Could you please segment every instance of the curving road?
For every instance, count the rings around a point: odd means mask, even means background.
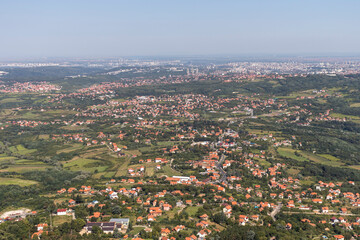
[[[275,209],[270,213],[271,218],[272,216],[273,221],[277,221],[276,220],[275,216],[279,213],[283,205],[282,203],[279,203]]]

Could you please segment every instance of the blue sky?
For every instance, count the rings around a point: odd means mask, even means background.
[[[105,57],[167,55],[222,55],[281,54],[360,54],[360,0],[204,0],[85,0],[43,0],[2,0],[0,7],[0,58],[53,57]]]

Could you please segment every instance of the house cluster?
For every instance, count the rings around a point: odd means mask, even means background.
[[[113,234],[116,230],[122,233],[126,233],[127,230],[129,226],[130,221],[129,218],[112,218],[107,222],[87,222],[86,224],[80,233],[81,235],[86,234],[91,234],[95,226],[102,230],[104,233],[108,233]]]
[[[56,85],[48,83],[49,82],[23,82],[25,83],[18,82],[13,83],[15,84],[9,85],[3,85],[5,84],[0,85],[0,92],[5,93],[21,93],[34,92],[43,93],[48,92],[57,91],[61,90],[61,86]]]

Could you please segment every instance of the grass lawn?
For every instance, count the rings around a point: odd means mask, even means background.
[[[40,139],[45,139],[45,140],[49,139],[49,134],[42,134],[37,137]]]
[[[343,167],[344,165],[341,161],[341,160],[331,155],[327,154],[319,154],[319,155],[299,150],[296,150],[290,148],[278,148],[278,150],[277,150],[280,155],[281,156],[290,158],[299,161],[311,161],[325,165],[333,166],[338,167]],[[297,151],[299,155],[295,155],[295,151]]]
[[[131,158],[126,156],[124,160],[122,157],[123,161],[119,166],[118,168],[115,176],[118,177],[122,176],[126,176],[127,174],[129,165],[131,161]]]
[[[19,145],[9,147],[9,150],[15,153],[18,153],[22,155],[30,154],[38,150],[34,149],[28,149],[23,146],[24,145],[19,144]]]
[[[360,103],[353,103],[349,106],[352,107],[360,107]]]
[[[169,219],[170,219],[174,218],[175,214],[179,212],[178,211],[182,208],[178,207],[174,207],[172,210],[165,212]]]
[[[0,159],[0,163],[3,162],[7,162],[11,160],[15,160],[14,161],[18,159],[15,157],[8,156],[4,155],[6,156],[1,156]]]
[[[271,165],[272,164],[264,159],[256,159],[258,160],[260,165],[266,168],[269,168]]]
[[[90,130],[87,126],[83,125],[70,125],[68,126],[64,126],[60,128],[62,129],[75,131],[76,130]]]
[[[91,172],[95,172],[93,171],[98,170],[98,172],[103,172],[110,166],[106,165],[106,163],[99,160],[90,159],[82,158],[73,158],[75,159],[65,162],[63,165],[65,169],[68,169],[72,171],[77,171],[81,170]]]
[[[17,103],[25,101],[21,99],[16,97],[8,97],[6,98],[5,98],[1,100],[0,99],[0,103],[4,104],[5,103],[15,102]]]
[[[199,208],[199,206],[189,206],[191,207],[187,207],[185,210],[189,215],[190,216],[195,216],[195,215],[197,212]]]
[[[360,170],[360,165],[352,165],[350,166],[349,167],[349,168],[356,169],[356,170]]]
[[[320,156],[327,159],[331,161],[340,161],[340,159],[334,156],[327,154],[319,154],[319,156]]]
[[[314,181],[313,180],[309,178],[310,179],[306,179],[300,180],[300,183],[303,185],[309,186],[314,184],[316,182]]]
[[[69,222],[70,223],[72,219],[72,216],[54,216],[53,219],[53,224],[54,226],[58,226],[66,222]]]
[[[83,148],[83,144],[77,143],[69,145],[67,145],[63,146],[66,148],[57,151],[56,153],[58,154],[63,153],[68,153],[73,151],[78,150]]]
[[[25,110],[23,111],[19,111],[17,115],[17,118],[21,118],[34,120],[35,119],[42,119],[43,117],[39,114],[38,114],[34,111],[29,111],[25,112],[23,112],[27,110]]]
[[[93,175],[92,177],[95,179],[100,179],[102,175],[103,176],[107,178],[111,178],[115,176],[116,172],[114,171],[105,171],[107,172],[98,173]]]
[[[22,173],[32,171],[43,171],[50,166],[44,165],[46,166],[36,165],[27,165],[25,166],[19,165],[15,166],[11,166],[8,168],[1,169],[0,172],[13,172]]]
[[[314,162],[322,164],[336,167],[340,167],[343,166],[343,163],[337,158],[333,156],[326,154],[321,155],[317,155],[312,153],[304,152],[302,150],[301,155],[303,156]]]
[[[293,159],[299,161],[306,161],[310,160],[302,156],[299,156],[295,155],[295,152],[296,150],[289,148],[278,148],[277,151],[281,156]],[[299,153],[301,152],[299,151],[298,151]]]
[[[296,176],[300,171],[300,170],[295,168],[291,168],[287,170],[287,172],[289,175]]]
[[[32,160],[22,159],[18,159],[20,160],[15,160],[17,166],[18,165],[47,165],[44,162]]]
[[[59,205],[57,204],[61,204],[65,202],[65,203],[69,203],[67,202],[71,199],[69,198],[58,198],[54,199],[54,204]]]
[[[130,231],[129,234],[134,235],[138,234],[138,233],[145,228],[142,227],[134,227],[133,230]]]
[[[22,187],[33,185],[38,183],[39,182],[28,180],[17,178],[5,178],[1,177],[0,180],[0,185],[18,185]]]
[[[360,117],[358,116],[347,115],[338,113],[331,113],[330,115],[331,117],[344,118],[351,119],[351,121],[358,123],[360,123]]]
[[[125,154],[134,155],[140,156],[141,154],[142,153],[138,150],[124,150],[124,152]]]
[[[165,175],[168,176],[181,175],[181,173],[173,169],[168,165],[164,165],[166,166],[162,166],[162,172],[161,172],[156,175],[161,176]]]
[[[274,134],[272,135],[274,135],[278,133],[280,133],[282,132],[270,131],[255,129],[247,128],[249,129],[245,129],[251,134],[264,135]]]
[[[157,142],[157,145],[163,147],[167,147],[171,146],[176,145],[182,141],[163,141],[161,142]]]
[[[147,176],[152,177],[155,173],[155,168],[152,166],[146,166],[145,172],[145,176]]]

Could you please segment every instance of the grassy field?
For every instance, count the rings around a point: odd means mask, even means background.
[[[20,159],[15,157],[9,156],[5,154],[1,154],[0,157],[0,163],[4,168],[0,170],[0,172],[11,172],[22,173],[30,171],[38,170],[40,171],[44,170],[48,167],[50,167],[50,166],[43,162],[34,160],[24,159]],[[13,146],[13,151],[28,152],[29,150],[20,145],[16,146]]]
[[[173,219],[176,213],[178,213],[181,208],[179,207],[175,207],[169,211],[166,212],[166,216],[170,219]]]
[[[76,130],[89,130],[89,129],[87,126],[83,125],[71,125],[69,126],[64,126],[60,128],[62,129],[75,131]]]
[[[161,172],[156,175],[161,176],[165,175],[168,176],[181,175],[181,173],[173,169],[168,165],[164,166],[162,166],[162,169],[163,173],[161,173]]]
[[[315,96],[316,94],[312,93],[314,92],[312,91],[316,89],[309,89],[310,90],[303,91],[299,91],[290,93],[288,96],[279,96],[276,98],[287,99],[294,99],[300,97],[304,97]]]
[[[58,226],[66,222],[71,222],[72,218],[71,216],[54,216],[53,219],[53,224],[54,226]]]
[[[190,216],[195,216],[195,215],[197,212],[199,208],[199,206],[189,206],[191,207],[187,207],[185,210],[189,215]]]
[[[49,137],[49,134],[41,134],[37,137],[40,139],[44,139],[45,140],[49,139],[50,135]]]
[[[271,163],[267,161],[264,159],[256,159],[258,160],[260,165],[266,168],[267,168],[271,167]]]
[[[353,169],[360,170],[360,165],[350,165],[352,166],[348,166],[348,167]]]
[[[352,107],[360,107],[360,103],[353,103],[349,106]]]
[[[264,135],[274,134],[273,135],[278,133],[282,133],[280,132],[274,131],[270,131],[255,129],[247,128],[249,129],[245,129],[251,134]]]
[[[18,186],[24,187],[36,184],[39,182],[28,180],[17,178],[6,178],[0,177],[0,185],[20,185]]]
[[[278,148],[277,151],[280,155],[280,156],[289,158],[299,161],[307,161],[310,160],[304,157],[295,155],[295,152],[296,150],[288,148]]]
[[[299,161],[313,161],[313,162],[325,165],[333,166],[338,167],[344,167],[344,165],[341,161],[341,160],[331,155],[327,154],[315,154],[299,150],[295,150],[290,148],[278,148],[277,150],[280,156],[281,156],[293,159]],[[297,156],[295,153],[296,151],[298,154]]]
[[[24,145],[19,144],[19,145],[9,147],[9,150],[15,153],[20,153],[18,154],[25,155],[30,154],[37,151],[36,149],[28,149],[23,146]]]
[[[303,185],[309,186],[315,183],[315,181],[310,178],[305,179],[301,180],[300,179],[300,183]]]
[[[34,111],[30,111],[24,110],[23,111],[19,111],[17,115],[16,113],[16,118],[21,118],[25,119],[38,120],[43,119],[43,116],[42,116]]]
[[[1,100],[0,101],[1,104],[7,103],[11,103],[15,102],[17,103],[25,101],[21,99],[16,97],[9,97],[11,96],[7,97]]]
[[[341,160],[334,156],[327,154],[319,154],[319,156],[320,156],[327,159],[331,161],[341,161]]]
[[[322,164],[331,166],[338,167],[344,166],[344,164],[337,158],[333,156],[326,154],[322,155],[326,157],[323,157],[320,155],[310,153],[306,152],[301,152],[300,154],[305,157],[312,161]]]
[[[291,168],[287,170],[287,173],[293,176],[295,176],[301,171],[299,169],[295,168]]]
[[[15,161],[16,163],[16,165],[47,165],[44,162],[32,160],[23,159],[19,159]]]
[[[2,154],[0,157],[0,163],[12,161],[10,160],[14,160],[14,161],[18,159],[15,157],[4,155]]]
[[[117,158],[110,155],[108,148],[104,146],[102,147],[86,147],[81,144],[74,144],[67,148],[59,150],[58,152],[70,152],[76,150],[81,150],[81,154],[68,161],[61,162],[65,169],[72,171],[86,171],[91,173],[98,172],[94,176],[94,178],[99,178],[107,172],[111,171],[114,172],[113,168],[116,164]],[[111,174],[110,178],[111,177],[115,174]]]
[[[347,118],[347,119],[352,121],[356,123],[360,123],[360,116],[347,115],[338,113],[331,113],[330,116],[332,117],[343,118]]]
[[[22,173],[32,171],[45,171],[49,166],[34,165],[30,165],[22,166],[24,165],[20,165],[16,166],[11,166],[7,168],[1,169],[0,172],[11,172]]]
[[[163,147],[167,147],[171,146],[176,145],[182,141],[161,141],[163,142],[158,142],[157,145]]]
[[[104,162],[98,160],[82,158],[75,158],[75,159],[68,161],[65,163],[63,165],[65,169],[68,169],[72,171],[82,171],[93,172],[96,170],[99,172],[103,172],[109,167],[108,165],[104,165]]]
[[[153,167],[147,166],[145,170],[145,176],[149,176],[150,177],[154,175],[155,173],[155,168]]]
[[[118,177],[122,176],[126,176],[127,174],[129,165],[131,161],[131,157],[125,157],[125,160],[123,157],[121,162],[118,166],[118,168],[115,176]]]
[[[134,235],[135,235],[139,233],[140,231],[144,229],[144,227],[135,227],[128,233]]]
[[[78,143],[74,143],[76,144],[66,145],[65,144],[64,149],[59,150],[55,153],[59,154],[62,153],[66,153],[78,150],[83,148],[84,147],[83,144]]]

